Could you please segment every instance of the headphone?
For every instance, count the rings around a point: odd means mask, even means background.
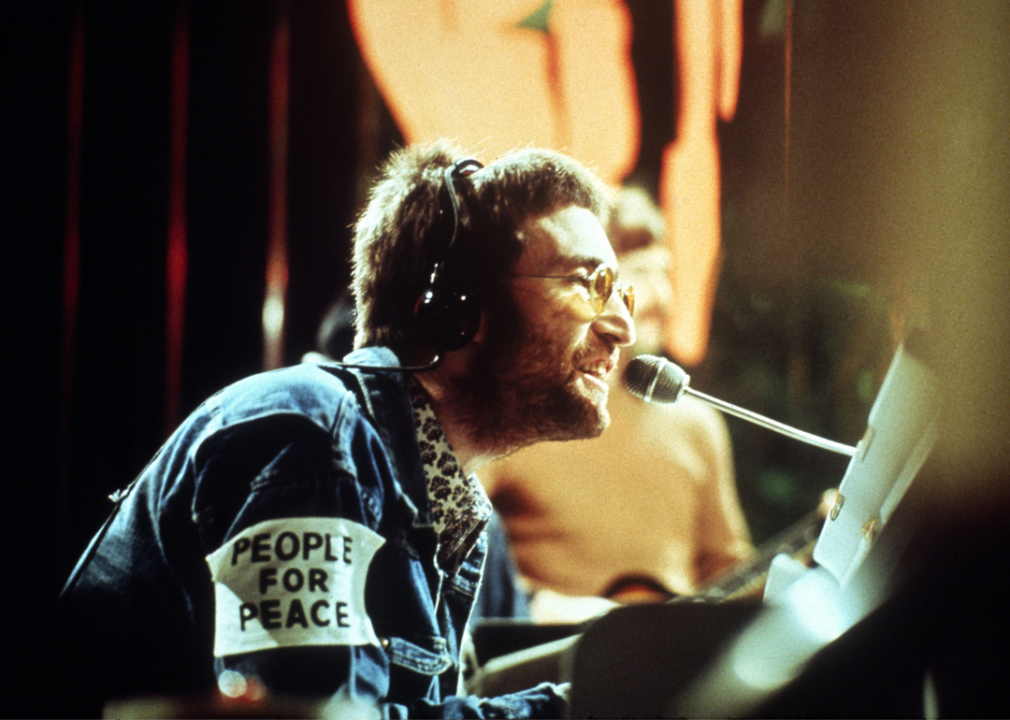
[[[447,270],[459,235],[460,215],[459,199],[456,192],[456,183],[460,178],[468,177],[484,166],[474,158],[462,158],[446,168],[443,174],[443,188],[448,196],[451,213],[451,233],[442,259],[434,263],[428,286],[417,300],[414,309],[415,337],[420,345],[432,347],[440,354],[461,349],[470,343],[476,334],[480,323],[480,306],[476,294],[469,288],[460,285]],[[439,212],[441,218],[445,213],[444,203]]]
[[[443,256],[434,263],[427,287],[418,298],[413,309],[413,336],[419,346],[431,347],[437,352],[435,357],[428,365],[399,367],[336,363],[344,367],[369,371],[421,372],[433,369],[439,365],[446,352],[462,349],[472,341],[480,326],[480,304],[476,293],[460,285],[446,269],[456,247],[460,221],[460,205],[455,183],[461,178],[468,177],[485,166],[476,159],[468,157],[457,160],[445,169],[440,193],[444,190],[448,198],[448,205],[441,200],[435,232],[443,232],[449,237]],[[451,220],[451,230],[447,225]]]

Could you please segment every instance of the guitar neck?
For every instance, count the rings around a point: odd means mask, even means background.
[[[825,518],[822,510],[818,509],[763,544],[753,557],[738,564],[703,587],[693,595],[680,597],[675,601],[686,602],[705,600],[717,602],[750,598],[762,591],[771,564],[776,555],[785,554],[800,559],[808,559],[817,540]]]

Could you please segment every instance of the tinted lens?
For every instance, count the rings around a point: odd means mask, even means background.
[[[628,310],[629,315],[633,316],[635,300],[633,286],[626,284],[618,284],[617,290],[621,298]]]
[[[598,314],[602,313],[613,291],[613,272],[608,266],[599,266],[590,278],[590,289],[591,299],[594,309]]]

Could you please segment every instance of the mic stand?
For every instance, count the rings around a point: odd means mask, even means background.
[[[828,440],[764,417],[758,414],[735,406],[685,386],[683,391],[692,395],[722,411],[752,422],[792,438],[821,448],[848,456],[853,456],[859,448]]]

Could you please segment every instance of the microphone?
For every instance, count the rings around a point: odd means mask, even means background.
[[[635,396],[647,402],[674,403],[685,393],[691,394],[719,410],[736,416],[800,441],[841,454],[853,456],[858,448],[825,439],[714,398],[689,387],[690,376],[679,366],[658,356],[642,355],[632,360],[628,365],[623,379],[626,388]]]

